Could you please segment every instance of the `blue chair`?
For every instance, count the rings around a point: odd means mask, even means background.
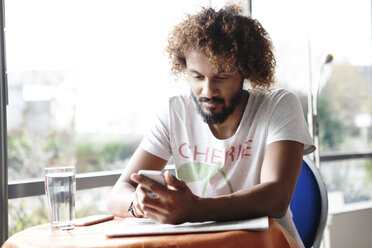
[[[311,247],[319,248],[327,221],[328,209],[328,200],[326,188],[318,168],[315,165],[308,157],[304,157],[301,171],[290,206],[293,216],[293,220],[301,238],[306,248]]]

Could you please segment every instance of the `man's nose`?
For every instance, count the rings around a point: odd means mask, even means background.
[[[217,85],[216,84],[213,80],[213,79],[206,78],[204,84],[203,83],[202,95],[205,97],[210,98],[216,95],[217,95],[218,91]]]

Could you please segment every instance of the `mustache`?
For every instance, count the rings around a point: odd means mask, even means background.
[[[206,97],[199,97],[198,100],[200,102],[206,102],[217,103],[221,103],[223,104],[225,102],[224,99],[217,97],[208,98]]]

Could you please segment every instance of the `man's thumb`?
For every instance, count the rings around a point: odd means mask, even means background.
[[[186,186],[184,182],[181,180],[179,180],[173,175],[168,171],[167,170],[164,174],[165,182],[166,180],[167,185],[177,189],[178,188],[182,188]]]

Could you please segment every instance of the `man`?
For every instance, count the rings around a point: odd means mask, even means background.
[[[203,9],[195,15],[190,15],[182,22],[174,28],[170,35],[167,50],[172,63],[172,70],[175,75],[187,75],[192,94],[171,97],[166,108],[159,113],[153,127],[145,137],[132,157],[108,198],[108,209],[117,216],[147,217],[162,223],[170,223],[195,222],[213,220],[220,221],[234,220],[265,216],[276,218],[302,246],[301,240],[293,223],[289,206],[301,168],[303,154],[310,153],[315,149],[306,126],[299,101],[293,94],[285,90],[269,90],[274,81],[275,60],[269,36],[257,21],[243,15],[239,7],[232,5],[217,11],[210,8]],[[178,179],[167,172],[164,177],[168,186],[164,186],[136,173],[141,169],[162,170],[172,155]],[[252,89],[248,90],[243,89],[244,81],[249,81]],[[148,189],[159,196],[154,198],[147,194]]]

